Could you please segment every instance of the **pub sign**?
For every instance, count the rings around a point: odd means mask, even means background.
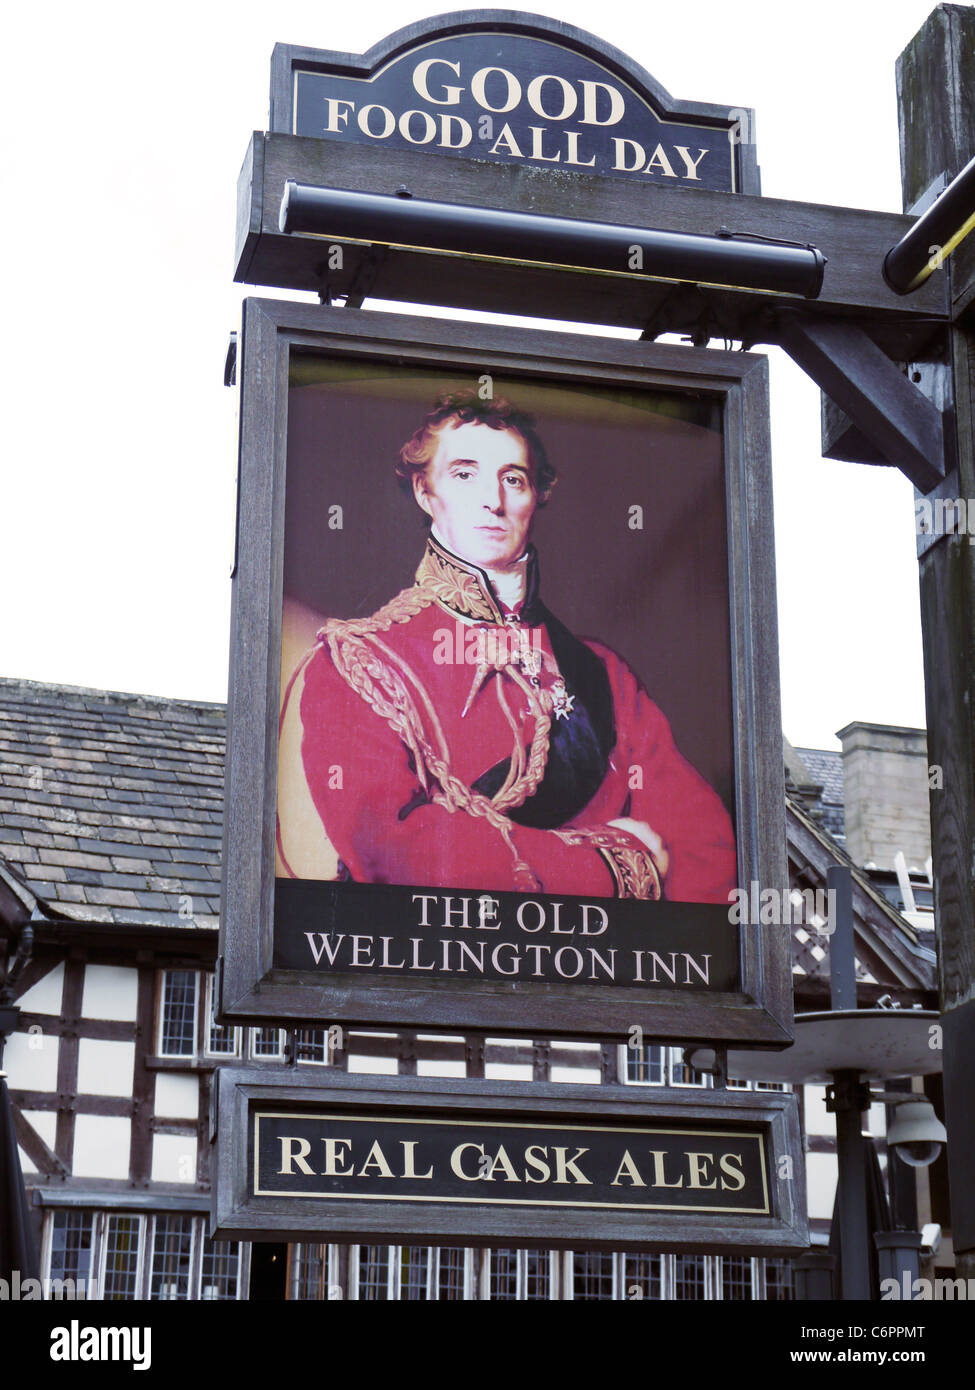
[[[551,171],[582,172],[615,179],[730,192],[758,192],[751,111],[716,104],[674,100],[653,77],[623,53],[566,24],[539,16],[496,11],[471,11],[438,16],[395,33],[361,56],[277,44],[272,60],[271,131],[390,150],[414,150]]]
[[[714,1092],[695,1097],[669,1091],[608,1097],[584,1086],[439,1080],[434,1091],[424,1079],[336,1075],[323,1085],[301,1073],[270,1083],[266,1073],[220,1071],[218,1078],[218,1125],[228,1141],[222,1144],[213,1220],[221,1238],[268,1236],[351,1242],[370,1240],[531,1246],[721,1251],[771,1255],[806,1246],[801,1150],[792,1094]]]
[[[512,1029],[516,1032],[621,1038],[635,1025],[654,1037],[786,1043],[792,1018],[787,931],[763,928],[739,904],[750,884],[785,883],[764,358],[249,300],[244,327],[240,502],[231,687],[222,957],[224,1011],[229,1018]]]

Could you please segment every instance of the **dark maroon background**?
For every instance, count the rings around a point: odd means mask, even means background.
[[[494,391],[532,413],[559,480],[549,505],[536,514],[534,537],[540,556],[542,600],[577,636],[598,639],[625,658],[669,720],[679,749],[720,794],[734,817],[729,598],[723,446],[719,406],[704,397],[647,391],[565,387],[493,375]],[[463,374],[379,365],[352,369],[309,354],[295,358],[289,400],[284,593],[329,617],[369,615],[412,580],[428,533],[419,507],[399,490],[393,472],[400,446],[409,438],[442,390],[476,386],[481,368]],[[329,506],[343,507],[343,530],[328,529]],[[643,530],[628,528],[629,507],[643,507]]]

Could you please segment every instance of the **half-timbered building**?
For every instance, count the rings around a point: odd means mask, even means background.
[[[8,963],[7,997],[21,1012],[4,1053],[23,1171],[46,1279],[69,1282],[93,1298],[238,1299],[250,1297],[405,1299],[789,1298],[792,1290],[788,1262],[737,1256],[450,1249],[430,1247],[243,1244],[210,1241],[207,1232],[211,1162],[210,1094],[214,1070],[234,1061],[277,1069],[336,1067],[355,1072],[644,1086],[704,1087],[711,1079],[688,1068],[681,1048],[329,1028],[298,1030],[223,1027],[214,1017],[214,977],[219,899],[224,733],[223,706],[7,680],[0,687],[0,957]],[[935,993],[928,866],[913,842],[895,870],[853,864],[859,1006],[932,1007]],[[844,754],[786,747],[788,852],[793,892],[824,888],[829,865],[851,862],[845,845]],[[814,1243],[827,1241],[835,1184],[832,1118],[825,1113],[822,1088],[803,1088],[810,1217]],[[822,1008],[828,1001],[828,939],[809,922],[792,927],[796,1009]],[[917,1188],[905,1169],[891,1176],[891,1194],[901,1221],[949,1223],[937,1164]],[[896,816],[885,832],[896,842]]]

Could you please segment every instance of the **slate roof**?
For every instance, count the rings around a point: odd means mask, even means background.
[[[815,804],[820,823],[841,845],[845,844],[845,823],[842,754],[838,751],[795,748],[814,782],[823,789]]]
[[[50,915],[121,924],[218,925],[225,714],[223,705],[166,699],[0,678],[0,857],[23,878]]]
[[[6,870],[19,877],[37,900],[40,916],[119,925],[218,926],[225,731],[225,706],[0,678],[0,879]],[[790,795],[789,847],[799,878],[824,880],[826,862],[847,856],[829,845],[832,813],[842,814],[841,754],[803,748],[797,752],[822,795],[812,800],[804,787],[798,801]],[[914,932],[866,882],[860,884],[861,910],[879,933],[905,936],[904,950],[917,954]],[[793,957],[795,974],[818,977],[829,968],[820,938],[794,926]],[[924,950],[907,974],[933,978],[933,954]],[[858,963],[858,978],[867,983],[877,978]]]

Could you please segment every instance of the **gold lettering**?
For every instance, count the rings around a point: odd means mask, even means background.
[[[707,1178],[706,1165],[714,1163],[714,1154],[708,1153],[688,1152],[687,1156],[689,1167],[689,1184],[690,1188],[707,1189],[713,1189],[717,1187],[717,1180],[713,1178],[710,1182],[702,1180]]]
[[[668,1182],[666,1179],[664,1162],[666,1155],[666,1151],[650,1151],[650,1155],[653,1160],[654,1168],[654,1177],[652,1185],[656,1187],[671,1188],[680,1188],[684,1186],[683,1175],[675,1182]]]
[[[421,61],[414,70],[413,77],[414,88],[423,100],[440,105],[454,105],[459,104],[462,88],[453,86],[442,86],[443,96],[438,98],[430,93],[428,85],[428,76],[431,68],[438,64],[446,67],[460,78],[460,61],[455,63],[443,58],[431,58]]]
[[[328,1137],[323,1139],[325,1147],[325,1166],[323,1170],[323,1176],[354,1176],[354,1168],[343,1169],[336,1166],[346,1158],[346,1154],[338,1152],[338,1145],[343,1146],[347,1149],[351,1148],[352,1140]]]
[[[553,155],[546,155],[543,150],[543,144],[545,132],[545,127],[529,127],[532,133],[532,144],[530,154],[531,158],[547,162],[561,162],[561,151]]]
[[[571,1159],[566,1158],[567,1147],[555,1147],[554,1151],[556,1163],[556,1183],[563,1184],[570,1182],[568,1173],[571,1168],[573,1176],[571,1180],[577,1183],[591,1185],[591,1180],[587,1178],[577,1164],[582,1155],[588,1152],[588,1148],[578,1148]]]
[[[451,1154],[450,1161],[450,1168],[456,1176],[466,1181],[475,1181],[479,1179],[479,1174],[469,1175],[464,1172],[462,1165],[463,1161],[462,1156],[465,1150],[472,1149],[484,1156],[484,1145],[470,1142],[456,1146]]]
[[[519,1182],[518,1177],[503,1145],[500,1146],[489,1170],[485,1175],[485,1180],[494,1180],[495,1171],[499,1168],[504,1172],[506,1182]]]
[[[624,100],[621,93],[616,88],[604,83],[584,79],[580,82],[583,92],[583,112],[580,123],[607,126],[618,123],[623,117],[625,110]],[[597,88],[608,94],[610,99],[610,113],[606,120],[599,120],[597,114]]]
[[[494,154],[501,152],[506,152],[514,158],[525,158],[508,123],[505,123],[495,142],[490,148],[489,153]]]
[[[473,132],[469,123],[462,117],[441,112],[439,116],[440,128],[440,139],[437,145],[449,149],[457,149],[464,148],[471,143]],[[452,140],[450,136],[455,127],[458,139]]]
[[[684,162],[686,167],[686,177],[692,180],[699,181],[699,177],[697,171],[698,166],[708,151],[704,149],[699,150],[698,156],[696,160],[692,160],[688,148],[683,146],[678,145],[674,147],[680,155]]]
[[[641,143],[628,138],[612,137],[614,148],[614,169],[625,172],[639,172],[642,168],[647,153]],[[628,156],[628,150],[632,152]]]
[[[625,1150],[614,1178],[611,1185],[620,1185],[622,1176],[628,1177],[632,1186],[646,1186],[645,1180],[641,1176],[629,1151]]]
[[[374,1167],[378,1169],[379,1176],[391,1179],[394,1175],[386,1159],[378,1140],[375,1140],[366,1158],[359,1170],[357,1176],[361,1177],[366,1176],[370,1168]]]
[[[305,1175],[314,1176],[314,1170],[306,1160],[311,1148],[311,1144],[308,1140],[298,1137],[280,1137],[281,1151],[281,1166],[278,1172],[283,1175],[291,1175],[294,1171],[293,1163],[297,1165]]]
[[[346,99],[325,97],[327,112],[326,122],[322,131],[329,133],[337,133],[346,127],[350,111],[355,109],[355,102]],[[343,106],[349,108],[349,110],[342,110]]]
[[[496,113],[506,113],[514,109],[521,100],[522,92],[521,85],[516,76],[506,69],[495,67],[485,67],[476,72],[471,83],[471,93],[477,103],[482,109]],[[500,73],[507,84],[508,93],[506,102],[496,107],[489,105],[486,100],[486,80],[488,75],[495,72]]]
[[[736,1181],[726,1182],[723,1176],[721,1180],[721,1190],[741,1191],[745,1185],[745,1177],[740,1167],[735,1167],[730,1160],[736,1160],[739,1166],[742,1161],[742,1154],[722,1154],[719,1159],[719,1165],[723,1174]]]
[[[527,97],[529,105],[536,114],[547,120],[560,121],[568,118],[574,113],[578,100],[575,92],[570,83],[563,77],[551,74],[535,76],[527,87]],[[542,91],[546,83],[555,83],[560,87],[562,95],[561,110],[549,112],[542,106]]]
[[[547,1147],[539,1145],[530,1145],[525,1152],[525,1161],[526,1167],[525,1180],[530,1183],[541,1183],[549,1181],[551,1176],[551,1170],[549,1165],[545,1160],[547,1153]],[[528,1168],[535,1170],[542,1176],[534,1177],[528,1172]]]
[[[425,1174],[416,1173],[415,1168],[415,1152],[419,1141],[401,1141],[401,1146],[404,1151],[403,1178],[429,1179],[433,1177],[433,1170],[432,1165]]]
[[[676,178],[677,176],[661,144],[658,143],[642,172],[647,173],[657,170],[667,177]]]

